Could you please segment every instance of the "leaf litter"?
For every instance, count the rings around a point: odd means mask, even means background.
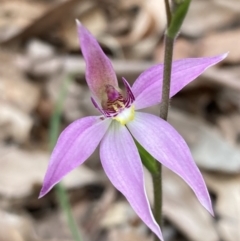
[[[122,1],[104,0],[99,1],[53,0],[21,0],[7,1],[1,2],[0,17],[0,61],[0,161],[1,165],[0,186],[0,241],[30,240],[43,241],[73,241],[65,220],[58,207],[54,191],[42,200],[37,199],[38,194],[49,157],[48,131],[50,118],[62,83],[69,75],[73,79],[64,104],[61,122],[61,129],[79,117],[95,113],[94,108],[88,104],[90,96],[85,84],[84,75],[84,63],[80,52],[76,33],[75,18],[79,18],[96,36],[105,52],[111,57],[118,77],[124,76],[132,83],[138,74],[163,58],[163,34],[166,21],[163,4],[156,0],[145,2],[141,0]],[[190,189],[170,171],[164,169],[164,194],[165,240],[170,241],[184,240],[195,241],[207,240],[214,241],[235,241],[240,239],[239,203],[240,199],[240,124],[240,83],[239,79],[240,49],[238,42],[240,25],[238,1],[204,1],[196,0],[192,2],[189,13],[175,47],[174,58],[199,57],[230,51],[229,56],[222,64],[209,70],[197,80],[172,99],[169,120],[188,142],[197,163],[204,172],[204,178],[211,193],[216,217],[212,218],[200,207]],[[107,241],[118,240],[152,240],[148,232],[120,194],[112,188],[104,176],[97,156],[93,155],[88,163],[67,178],[65,182],[77,222],[85,240]],[[157,114],[159,107],[148,110]]]

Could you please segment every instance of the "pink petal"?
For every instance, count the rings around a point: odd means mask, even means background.
[[[39,197],[41,197],[48,193],[53,186],[61,180],[64,176],[75,168],[83,163],[94,151],[102,138],[106,132],[111,122],[111,119],[100,120],[100,117],[96,117],[86,117],[81,119],[74,122],[65,129],[61,134],[53,151],[46,174],[44,180],[42,189]]]
[[[160,229],[157,224],[152,214],[148,199],[147,198],[145,189],[144,185],[144,181],[143,170],[141,162],[137,149],[133,140],[130,134],[125,126],[121,125],[117,122],[113,121],[108,131],[104,137],[100,145],[100,156],[102,163],[104,169],[107,175],[114,186],[124,195],[135,211],[143,221],[162,241],[163,239],[162,234]]]
[[[150,114],[137,112],[135,114],[135,119],[127,124],[127,126],[135,139],[157,160],[177,174],[186,181],[186,182],[192,189],[203,206],[213,215],[213,212],[210,198],[205,183],[201,174],[193,159],[188,146],[187,145],[184,140],[174,128],[167,122],[163,120],[156,116]]]
[[[135,100],[135,98],[132,92],[131,87],[125,78],[122,78],[125,88],[126,92],[125,101],[126,99],[125,105],[127,108],[130,107]]]
[[[213,57],[199,58],[191,58],[179,60],[173,62],[172,71],[172,75],[170,93],[170,97],[174,96],[177,93],[188,84],[195,79],[201,74],[208,68],[216,64],[225,58],[227,54],[217,56]],[[137,79],[133,85],[132,90],[136,100],[135,103],[135,109],[140,109],[148,107],[160,103],[161,99],[162,80],[163,72],[163,67],[162,63],[152,67],[141,74]]]
[[[110,61],[104,53],[99,45],[97,41],[81,23],[77,21],[78,32],[81,48],[82,53],[84,57],[86,64],[86,79],[89,87],[94,96],[99,100],[101,100],[103,90],[105,85],[111,85],[117,88],[118,84],[115,72]]]
[[[124,86],[125,86],[126,92],[126,98],[128,101],[128,102],[132,104],[132,103],[135,99],[135,98],[132,92],[131,87],[127,80],[124,78],[122,78]]]
[[[91,99],[91,100],[94,106],[101,114],[105,116],[105,114],[102,108],[101,106],[100,108],[100,106],[95,100],[92,96]]]

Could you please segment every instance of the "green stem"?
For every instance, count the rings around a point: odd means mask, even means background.
[[[81,239],[78,228],[72,213],[70,204],[68,196],[66,191],[64,187],[60,182],[57,186],[56,184],[56,188],[58,199],[60,203],[62,210],[64,210],[70,230],[75,241],[81,241]]]
[[[160,117],[165,120],[167,120],[168,115],[169,103],[170,83],[171,79],[172,59],[173,53],[174,39],[172,39],[167,36],[166,35],[165,41],[165,45],[164,66],[163,81],[162,94],[162,98],[160,112]],[[162,166],[157,160],[156,162],[158,173],[154,175],[152,175],[153,182],[154,196],[154,215],[157,222],[160,227],[162,227],[163,220],[162,213]],[[156,235],[155,237],[155,241],[159,241],[158,237]]]
[[[162,96],[160,112],[160,117],[165,120],[167,120],[169,107],[169,97],[170,89],[171,75],[172,65],[173,53],[174,39],[171,38],[166,35],[165,40],[165,47],[164,64],[163,83],[162,92]]]
[[[165,0],[165,7],[167,18],[167,25],[169,28],[171,21],[171,11],[170,7],[169,0]]]
[[[175,0],[172,1],[172,12],[170,8],[169,0],[165,0],[165,5],[167,17],[167,30],[165,38],[164,68],[163,77],[162,96],[160,112],[160,118],[161,118],[167,121],[168,116],[169,104],[169,99],[171,79],[172,66],[173,54],[174,41],[179,31],[185,17],[187,13],[191,0],[185,0],[181,1]],[[160,228],[163,222],[162,213],[162,166],[159,162],[155,161],[156,163],[157,174],[152,173],[154,194],[154,216]],[[156,235],[154,241],[160,241]]]
[[[156,161],[157,168],[158,172],[157,174],[152,174],[153,186],[154,204],[154,215],[155,219],[161,229],[162,227],[162,222],[163,224],[162,215],[162,165],[158,162]],[[154,239],[155,241],[159,241],[159,239],[155,234]]]
[[[62,88],[53,113],[51,118],[50,127],[50,147],[52,150],[56,143],[59,134],[60,128],[60,123],[63,106],[63,103],[66,97],[67,91],[67,87],[72,76],[68,76],[66,81],[65,79],[64,84]],[[75,241],[81,241],[81,239],[77,225],[75,221],[71,210],[71,206],[68,198],[67,193],[64,187],[61,183],[60,183],[56,185],[55,189],[57,193],[58,199],[60,203],[60,205],[66,216],[69,228]]]

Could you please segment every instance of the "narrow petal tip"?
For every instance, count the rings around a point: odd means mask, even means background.
[[[205,203],[207,204],[203,205],[208,212],[214,217],[215,217],[214,211],[213,208],[211,201],[209,202],[211,203]]]
[[[38,199],[41,199],[45,194],[45,192],[43,192],[43,188],[42,188],[38,197]]]
[[[212,206],[210,211],[209,209],[210,214],[214,217],[215,217],[214,210],[213,212]]]
[[[47,183],[43,183],[43,185],[39,194],[38,199],[42,198],[43,197],[49,192],[51,191],[51,190],[54,186],[55,185],[61,181],[56,181],[58,182],[55,182],[51,184],[46,182]]]
[[[144,179],[142,163],[133,139],[127,128],[117,122],[112,122],[112,124],[101,142],[100,147],[100,157],[103,168],[106,174],[112,183],[126,198],[136,213],[149,228],[163,241],[163,237],[161,231],[154,218],[151,209],[146,192],[144,184]]]
[[[174,95],[204,72],[205,70],[214,65],[226,58],[229,52],[215,56],[210,57],[194,58],[189,58],[173,61],[172,72],[170,93],[170,97],[174,96]],[[159,76],[161,76],[163,72],[163,64],[159,64],[152,67],[145,71],[140,75],[132,86],[132,90],[135,97],[135,108],[136,110],[145,108],[160,103],[162,98],[159,93],[159,89],[161,89],[163,81]]]
[[[44,179],[42,188],[40,192],[39,199],[45,195],[70,172],[77,167],[87,160],[97,147],[101,140],[105,134],[108,128],[111,123],[110,119],[101,120],[99,116],[89,116],[75,121],[64,130],[59,137],[55,147],[52,153],[48,167]]]
[[[226,58],[228,56],[229,52],[229,51],[225,53],[221,55],[220,55],[222,60]]]
[[[95,37],[82,25],[80,21],[76,20],[78,33],[82,54],[85,60],[86,66],[86,80],[91,91],[92,95],[96,100],[101,101],[102,97],[103,91],[106,85],[111,85],[114,87],[118,87],[118,83],[116,75],[111,62],[105,54],[98,43]]]
[[[211,200],[210,195],[207,199],[205,198],[201,198],[201,201],[198,197],[197,195],[197,197],[202,205],[211,215],[211,216],[215,217],[215,216]],[[196,195],[196,192],[195,193]]]
[[[188,146],[184,140],[176,130],[167,122],[153,115],[144,113],[136,112],[135,117],[133,121],[128,123],[127,126],[129,130],[133,136],[154,158],[160,162],[165,166],[174,172],[179,176],[191,187],[199,201],[202,205],[210,214],[214,216],[211,200],[207,187],[203,178],[197,166],[194,161]],[[144,128],[148,130],[148,135],[145,135]]]
[[[82,25],[80,21],[77,19],[75,19],[75,23],[76,21],[77,26],[81,26]]]
[[[207,58],[212,60],[212,64],[211,62],[209,66],[210,68],[213,64],[214,65],[218,63],[227,57],[229,53],[229,50],[228,52],[214,56],[210,57],[204,57],[206,60]]]

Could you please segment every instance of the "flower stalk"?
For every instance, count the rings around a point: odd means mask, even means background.
[[[163,81],[162,94],[162,99],[160,111],[160,118],[167,120],[169,107],[169,103],[170,85],[171,79],[172,65],[173,53],[174,43],[174,39],[173,39],[170,37],[166,36],[165,39],[165,44],[164,63]]]
[[[163,79],[162,96],[162,100],[160,110],[160,118],[167,120],[168,115],[169,105],[170,97],[169,99],[170,89],[171,75],[172,63],[173,51],[174,43],[174,39],[171,38],[167,36],[165,38],[165,45],[164,66]],[[157,161],[156,162],[158,173],[153,175],[152,176],[153,181],[154,201],[154,215],[157,222],[160,227],[162,227],[163,223],[162,206],[162,198],[163,200],[162,193],[162,164]],[[156,235],[155,237],[155,241],[158,241],[159,239]]]
[[[170,100],[170,94],[171,78],[172,68],[173,54],[174,42],[179,30],[182,23],[186,15],[190,2],[190,0],[184,0],[180,3],[178,3],[181,9],[180,14],[177,8],[178,7],[177,3],[173,0],[173,17],[170,7],[169,0],[165,0],[165,6],[167,18],[167,29],[165,39],[164,63],[163,72],[163,83],[161,96],[162,96],[161,104],[160,109],[160,117],[166,121],[168,117],[169,104]],[[162,164],[156,160],[156,164],[158,172],[157,174],[152,174],[153,183],[154,201],[154,216],[160,228],[162,228],[163,224],[162,205],[163,201],[162,188]],[[177,28],[176,25],[178,25],[173,22],[176,18],[176,14],[181,23]],[[155,241],[159,241],[159,239],[155,234],[154,237]]]
[[[165,4],[165,7],[167,19],[167,27],[169,27],[171,22],[171,11],[170,7],[169,0],[164,0]]]

